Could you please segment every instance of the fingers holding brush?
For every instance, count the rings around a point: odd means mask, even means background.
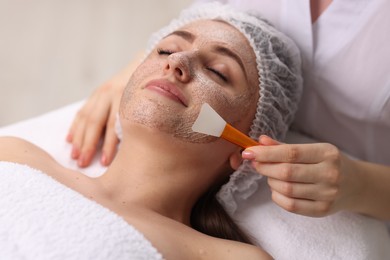
[[[259,141],[260,145],[251,147],[243,151],[242,155],[243,159],[251,160],[254,168],[261,174],[268,177],[268,183],[271,189],[273,201],[286,210],[299,214],[318,217],[328,215],[344,208],[348,207],[347,198],[353,189],[346,184],[348,176],[347,172],[342,169],[342,162],[344,158],[337,148],[329,144],[287,144],[281,143],[267,136],[260,136]]]

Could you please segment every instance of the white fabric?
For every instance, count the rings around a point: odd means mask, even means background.
[[[390,36],[388,32],[390,24],[390,1],[385,0],[367,1],[345,0],[343,1],[334,1],[325,12],[313,26],[312,51],[313,55],[311,61],[305,68],[305,90],[301,106],[295,124],[297,128],[317,138],[334,144],[356,157],[370,161],[390,165],[390,49],[389,44]]]
[[[262,179],[260,186],[256,193],[247,200],[242,202],[234,216],[258,241],[262,248],[272,255],[275,259],[282,260],[320,259],[323,260],[343,259],[366,260],[381,260],[390,258],[390,237],[386,230],[385,224],[377,220],[360,215],[345,212],[339,213],[323,218],[314,218],[302,216],[287,212],[274,204],[271,200],[271,195],[265,179]]]
[[[390,165],[390,38],[390,0],[334,0],[316,22],[312,26],[310,12],[310,0],[293,1],[289,0],[220,0],[229,3],[241,10],[248,10],[259,13],[294,40],[301,50],[303,63],[304,77],[304,95],[294,125],[297,129],[318,140],[332,143],[353,156],[365,160]],[[197,2],[207,2],[207,0],[198,0]]]
[[[351,214],[338,214],[325,218],[311,218],[289,213],[275,205],[271,200],[268,187],[262,181],[260,188],[248,201],[241,201],[241,205],[233,216],[239,224],[251,232],[265,250],[269,252],[277,259],[387,259],[378,257],[384,254],[390,255],[386,250],[390,249],[389,235],[384,235],[384,227],[379,222],[369,218]],[[12,135],[24,138],[42,147],[53,155],[55,159],[65,166],[76,169],[76,165],[69,160],[71,149],[70,145],[64,144],[67,130],[76,112],[82,104],[78,102],[35,118],[2,128],[0,128],[0,135]],[[82,171],[91,176],[96,176],[105,171],[96,158],[91,167]],[[288,138],[289,142],[311,142],[312,140],[295,133],[289,133]],[[371,256],[366,258],[363,256]]]
[[[105,259],[133,259],[158,260],[163,259],[161,255],[143,235],[116,214],[56,181],[44,173],[24,165],[6,162],[0,162],[0,259]]]

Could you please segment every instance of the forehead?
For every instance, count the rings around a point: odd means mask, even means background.
[[[234,27],[226,22],[218,20],[200,20],[187,24],[181,28],[179,28],[190,32],[196,36],[196,40],[198,44],[211,42],[223,45],[230,48],[240,54],[244,59],[249,59],[246,61],[253,61],[254,55],[253,51],[244,35]]]
[[[184,30],[189,32],[195,36],[194,44],[198,47],[212,45],[220,45],[232,50],[239,56],[248,74],[250,84],[256,86],[258,85],[258,76],[256,62],[256,56],[246,37],[236,28],[224,21],[218,20],[200,20],[187,24],[178,30]]]

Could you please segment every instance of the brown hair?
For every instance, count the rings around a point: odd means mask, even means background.
[[[221,205],[216,198],[216,195],[221,186],[222,185],[216,185],[203,194],[193,207],[191,215],[191,226],[195,229],[205,234],[219,238],[232,240],[242,242],[253,245],[254,243],[252,238],[242,230],[228,214]]]

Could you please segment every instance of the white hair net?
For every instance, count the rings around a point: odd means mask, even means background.
[[[226,4],[215,3],[196,4],[182,12],[178,18],[173,20],[170,24],[152,35],[148,45],[147,54],[151,52],[162,38],[189,23],[203,19],[212,19],[224,21],[238,29],[248,40],[256,56],[257,67],[259,79],[259,97],[256,114],[249,132],[250,137],[257,140],[262,133],[277,139],[283,139],[296,111],[302,90],[301,63],[299,51],[295,44],[283,34],[278,31],[267,22],[254,15],[236,11]],[[217,196],[219,201],[230,214],[234,213],[240,200],[247,198],[256,191],[258,186],[257,181],[262,177],[246,162],[231,175],[229,182],[222,187]]]

